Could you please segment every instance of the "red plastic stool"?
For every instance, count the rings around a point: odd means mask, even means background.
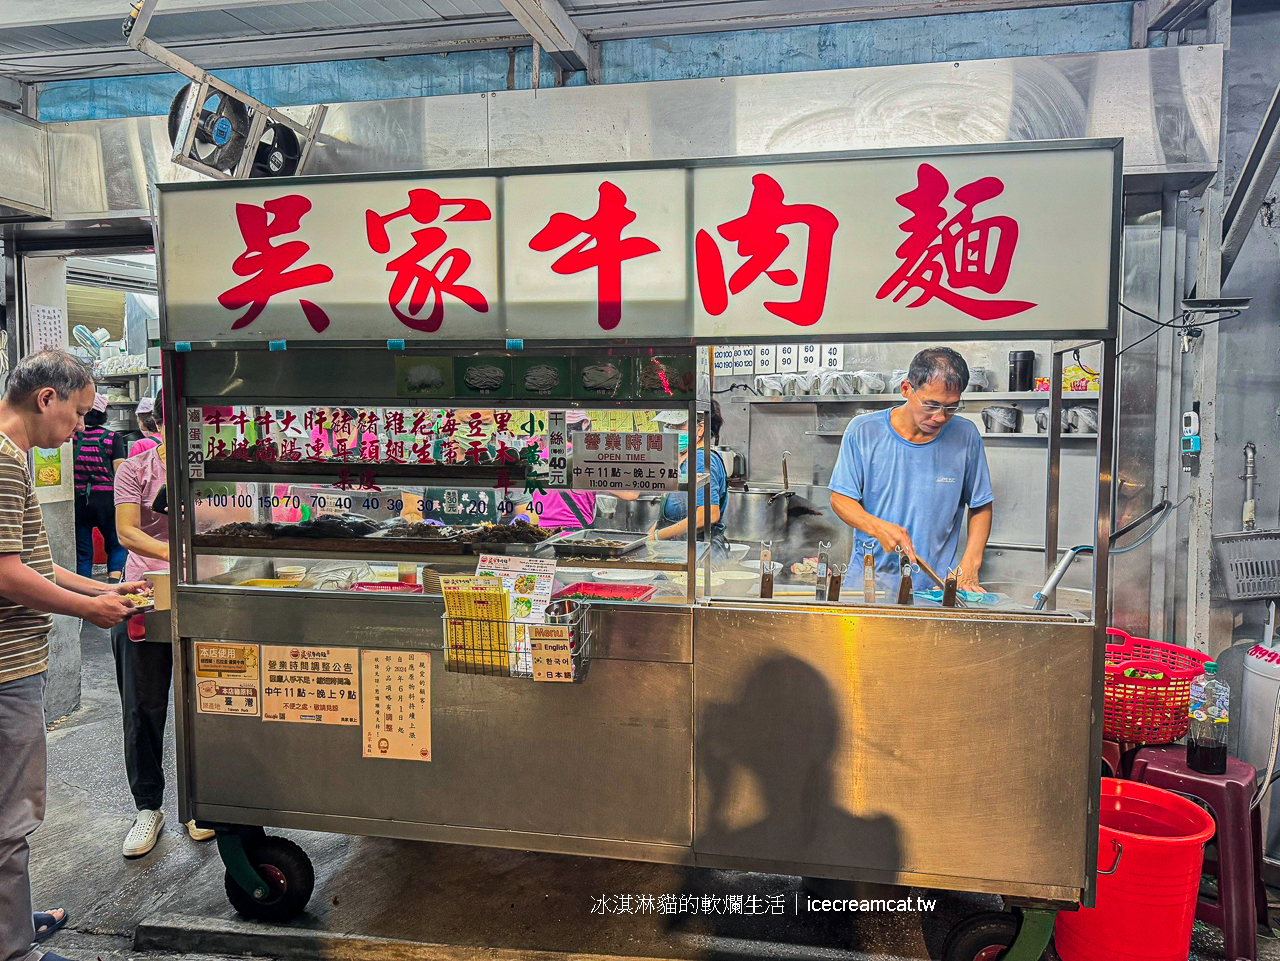
[[[1208,806],[1216,822],[1217,863],[1205,860],[1204,872],[1218,878],[1218,900],[1200,896],[1195,917],[1222,930],[1227,961],[1257,961],[1257,921],[1267,919],[1267,900],[1262,875],[1261,811],[1249,807],[1256,788],[1256,768],[1229,755],[1225,775],[1204,775],[1187,766],[1185,745],[1140,748],[1133,760],[1129,778],[1198,799]]]

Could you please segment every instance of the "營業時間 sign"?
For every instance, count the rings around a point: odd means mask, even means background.
[[[249,340],[475,342],[659,338],[820,340],[863,336],[1101,331],[1114,326],[1120,144],[1110,140],[811,158],[754,158],[577,169],[160,185],[158,206],[168,341]]]

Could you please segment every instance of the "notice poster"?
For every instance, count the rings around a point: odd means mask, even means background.
[[[363,757],[423,761],[431,761],[430,692],[430,654],[426,652],[361,650],[362,727]]]
[[[194,642],[194,651],[198,712],[205,714],[223,714],[258,717],[261,709],[260,662],[258,645]]]
[[[360,724],[356,649],[335,647],[317,648],[263,646],[261,650],[263,685],[263,721],[274,721],[344,725]]]
[[[529,630],[533,679],[537,681],[556,682],[571,682],[574,678],[574,669],[569,632],[570,628],[566,625],[530,625]]]

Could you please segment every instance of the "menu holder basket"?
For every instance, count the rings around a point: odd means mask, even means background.
[[[454,616],[445,613],[441,616],[444,636],[445,670],[454,673],[526,679],[535,679],[534,655],[528,628],[537,627],[519,620]],[[553,615],[548,617],[543,625],[568,628],[569,656],[572,682],[582,682],[589,662],[593,630],[589,604],[573,603],[571,612],[562,619]]]

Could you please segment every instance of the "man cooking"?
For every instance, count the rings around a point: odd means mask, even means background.
[[[900,568],[896,548],[902,548],[913,563],[920,557],[942,577],[959,565],[958,587],[965,591],[982,592],[978,576],[992,524],[993,496],[985,451],[979,431],[972,422],[954,416],[963,406],[960,398],[969,381],[969,368],[960,354],[947,347],[932,347],[917,353],[900,388],[906,403],[892,409],[856,417],[846,428],[830,483],[832,507],[838,517],[857,531],[845,586],[854,589],[862,583],[863,551],[874,544],[877,575],[895,582]],[[963,553],[959,550],[965,507],[969,513]]]

